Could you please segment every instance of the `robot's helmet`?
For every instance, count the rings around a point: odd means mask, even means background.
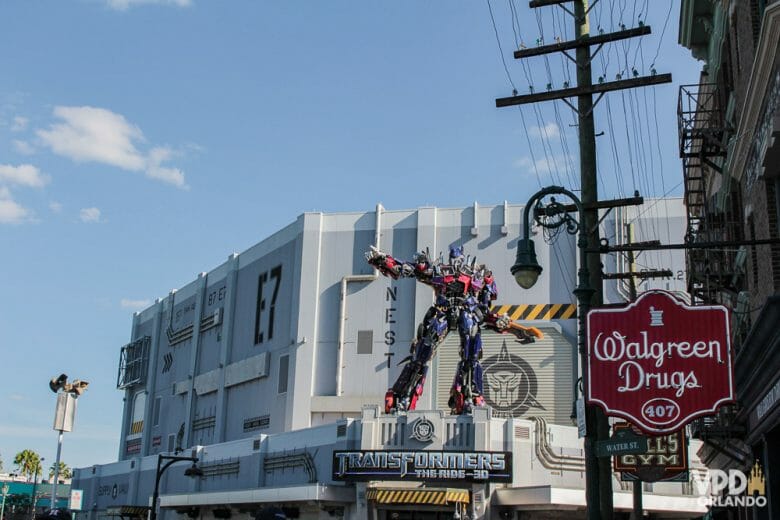
[[[465,307],[469,310],[472,311],[477,307],[478,303],[476,299],[472,296],[469,296],[464,302]]]
[[[462,246],[454,246],[450,248],[449,254],[449,258],[451,262],[458,259],[462,259],[464,255]]]
[[[414,258],[415,263],[420,264],[426,264],[430,262],[428,255],[425,251],[421,251],[419,252],[414,254],[413,258]]]
[[[449,303],[446,297],[442,295],[438,295],[436,299],[435,306],[438,307],[446,307],[450,304]]]

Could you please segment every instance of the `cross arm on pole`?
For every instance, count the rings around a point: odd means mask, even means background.
[[[556,52],[560,52],[583,47],[602,44],[609,42],[650,34],[651,30],[650,26],[643,26],[594,36],[588,36],[581,38],[564,42],[539,46],[534,48],[522,49],[514,51],[514,59],[520,59]]]
[[[568,12],[573,15],[571,11],[563,5],[574,0],[532,0],[528,2],[530,8],[535,8],[554,5],[558,5],[559,6]],[[600,0],[594,0],[585,12],[586,15]]]
[[[567,98],[598,93],[602,93],[630,88],[668,83],[672,81],[672,74],[658,74],[653,75],[601,83],[587,86],[562,89],[545,92],[501,98],[497,98],[495,102],[498,108]]]

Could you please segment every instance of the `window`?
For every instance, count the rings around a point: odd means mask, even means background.
[[[133,403],[131,421],[131,426],[129,434],[139,434],[143,432],[145,408],[146,404],[146,394],[145,390],[140,392],[136,393],[133,399]]]
[[[357,342],[357,354],[372,354],[373,336],[373,330],[362,330],[358,331]]]
[[[282,355],[279,360],[279,367],[278,390],[278,394],[286,393],[288,388],[289,355]]]
[[[168,436],[167,451],[170,452],[174,452],[175,450],[175,445],[176,435],[174,434],[169,434]]]

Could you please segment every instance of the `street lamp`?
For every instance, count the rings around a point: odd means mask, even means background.
[[[49,383],[49,387],[57,396],[57,402],[55,411],[54,430],[58,431],[58,442],[56,455],[51,493],[51,503],[50,510],[55,511],[57,500],[57,489],[59,477],[60,461],[64,432],[71,432],[75,418],[76,400],[86,389],[90,383],[76,379],[72,383],[68,383],[66,373],[51,379]]]
[[[192,457],[172,456],[159,454],[157,464],[156,475],[149,520],[156,520],[157,516],[157,502],[159,498],[159,486],[162,474],[173,464],[177,462],[184,461],[192,462],[191,466],[185,470],[184,475],[190,477],[202,477],[204,474],[201,468],[197,467],[198,457]],[[167,463],[163,464],[164,459]]]
[[[2,494],[2,504],[0,507],[0,520],[3,520],[4,516],[4,510],[6,498],[10,490],[10,487],[8,483],[4,483],[1,488]]]
[[[523,238],[518,241],[516,261],[510,270],[516,281],[522,288],[528,289],[534,285],[542,271],[542,267],[538,264],[533,241],[530,237],[530,217],[532,211],[534,221],[544,229],[552,231],[564,230],[571,235],[578,234],[577,245],[580,255],[580,266],[578,270],[578,284],[573,292],[577,299],[578,309],[578,346],[583,373],[582,378],[583,388],[587,388],[587,314],[591,306],[591,299],[595,291],[589,281],[590,274],[587,265],[588,230],[583,228],[580,222],[569,213],[569,208],[555,199],[554,195],[563,195],[573,202],[580,219],[582,219],[583,209],[582,203],[576,195],[563,187],[551,186],[538,191],[530,198],[524,209],[523,218]],[[595,434],[593,421],[587,420],[586,425],[586,432],[584,440],[586,475],[586,503],[588,519],[598,518],[599,491],[597,479],[599,470],[595,447]],[[576,405],[579,377],[576,363],[573,363],[573,398]],[[550,200],[545,204],[544,199],[549,196]],[[587,414],[589,420],[593,415]]]

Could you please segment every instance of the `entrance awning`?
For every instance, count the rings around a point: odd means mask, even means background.
[[[418,504],[445,505],[449,503],[469,503],[470,497],[468,490],[451,488],[441,489],[379,489],[376,488],[367,490],[366,498],[380,504]]]

